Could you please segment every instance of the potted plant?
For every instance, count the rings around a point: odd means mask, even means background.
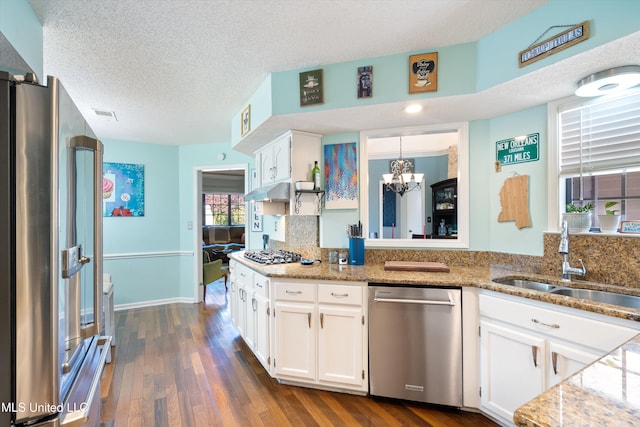
[[[588,232],[591,227],[592,213],[594,207],[592,203],[587,203],[586,205],[580,206],[573,204],[568,204],[566,207],[566,211],[563,215],[563,220],[568,222],[567,223],[570,233],[581,233]]]
[[[619,228],[620,224],[621,215],[616,213],[620,211],[617,209],[611,209],[619,203],[614,201],[610,201],[605,204],[605,214],[599,214],[598,216],[600,227],[601,232],[606,233],[617,233]]]

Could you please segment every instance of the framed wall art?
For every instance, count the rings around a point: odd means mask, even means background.
[[[357,146],[355,142],[350,143],[334,144],[328,144],[323,146],[324,152],[325,202],[325,209],[354,209],[358,207],[358,195],[357,184],[358,180],[357,157]]]
[[[241,115],[241,136],[245,136],[251,130],[250,113],[250,103],[243,111]]]
[[[428,53],[413,55],[409,57],[409,93],[417,93],[437,91],[438,52],[434,52],[432,53]]]
[[[144,216],[144,165],[137,164],[117,163],[103,162],[103,217],[140,217]]]
[[[300,107],[319,104],[324,104],[323,93],[323,72],[322,68],[317,70],[309,71],[299,73]]]
[[[373,73],[372,66],[365,66],[363,67],[358,67],[357,78],[357,98],[367,98],[372,97]]]

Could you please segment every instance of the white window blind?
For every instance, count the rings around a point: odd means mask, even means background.
[[[621,169],[640,166],[640,91],[633,94],[604,101],[600,100],[576,107],[570,108],[560,112],[560,170],[562,176],[579,176],[606,170]]]

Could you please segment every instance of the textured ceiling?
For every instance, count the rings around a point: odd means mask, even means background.
[[[314,1],[290,0],[261,1],[257,0],[206,1],[185,0],[28,0],[44,27],[44,72],[59,77],[99,137],[168,144],[186,144],[230,141],[231,120],[270,72],[288,70],[321,65],[475,41],[544,4],[547,0],[321,0]],[[326,121],[333,120],[331,114],[311,117],[307,114],[303,121],[293,118],[298,127],[307,125],[319,131],[328,131]],[[116,112],[117,121],[97,118],[93,109]],[[279,132],[278,126],[293,127],[281,122],[272,126],[272,132]],[[373,123],[360,122],[361,129],[370,129]],[[353,116],[367,117],[354,111]],[[338,122],[333,128],[344,129]]]

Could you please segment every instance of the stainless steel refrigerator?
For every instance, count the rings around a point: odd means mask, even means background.
[[[41,426],[97,425],[100,421],[100,379],[109,345],[108,338],[101,337],[102,293],[102,160],[103,148],[57,79],[49,76],[45,86],[37,83],[29,76],[18,78],[0,70],[0,426],[36,425]]]

